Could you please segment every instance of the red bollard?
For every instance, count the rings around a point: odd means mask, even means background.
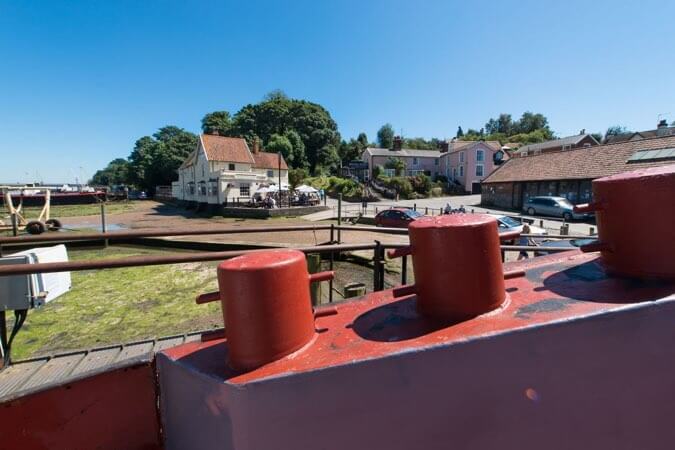
[[[498,308],[506,298],[503,270],[500,251],[500,240],[496,219],[488,215],[480,214],[454,214],[420,219],[409,224],[410,248],[401,248],[389,253],[389,257],[394,257],[412,254],[416,282],[414,287],[407,290],[416,292],[418,309],[422,314],[443,319],[462,320],[482,314]],[[509,273],[509,277],[522,275]]]
[[[311,341],[315,333],[314,316],[311,304],[309,286],[310,282],[332,279],[333,272],[309,274],[304,253],[296,250],[275,250],[247,254],[222,262],[218,267],[219,294],[203,294],[197,298],[197,304],[221,299],[228,345],[229,365],[236,370],[252,370],[296,351]]]
[[[580,247],[585,252],[600,251],[608,272],[619,275],[644,279],[675,279],[675,165],[646,169],[615,175],[594,180],[592,184],[594,200],[591,204],[578,205],[574,210],[581,212],[596,212],[599,242]]]

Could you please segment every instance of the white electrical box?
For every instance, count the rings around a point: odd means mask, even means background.
[[[51,301],[70,290],[71,286],[71,277],[70,272],[51,273],[24,275],[17,275],[5,277],[0,277],[0,310],[11,310],[35,308]],[[31,249],[0,258],[0,265],[15,264],[25,264],[59,262],[69,261],[65,245],[56,246]]]

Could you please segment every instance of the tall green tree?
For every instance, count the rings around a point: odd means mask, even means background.
[[[552,139],[554,133],[550,132],[547,118],[539,113],[533,113],[529,111],[525,111],[520,118],[514,125],[514,132],[523,134],[530,133],[536,130],[544,130],[549,132]]]
[[[214,111],[216,112],[207,113],[202,119],[201,124],[202,132],[206,134],[218,134],[222,136],[229,136],[232,130],[232,119],[229,112],[225,111]]]
[[[309,166],[309,161],[308,161],[305,149],[305,145],[300,136],[295,130],[288,130],[284,135],[290,143],[292,147],[292,166],[299,169],[307,169]]]
[[[177,169],[192,151],[196,149],[198,139],[196,135],[176,126],[167,126],[158,130],[152,137],[144,136],[137,141],[129,158],[130,173],[129,177],[131,182],[140,188],[153,192],[156,186],[169,184],[177,179]]]
[[[357,140],[359,145],[361,149],[362,150],[366,149],[369,145],[369,142],[366,133],[362,132],[357,136]]]
[[[265,142],[269,142],[273,134],[284,135],[292,142],[288,132],[293,131],[298,135],[304,147],[305,158],[294,158],[294,164],[308,164],[313,170],[318,162],[319,151],[326,146],[336,147],[340,141],[337,125],[327,110],[320,105],[302,100],[291,99],[280,91],[274,91],[266,96],[261,103],[245,105],[234,117],[233,122],[232,135],[246,138],[250,142],[257,136]],[[294,145],[294,152],[300,151],[300,146]]]
[[[388,149],[393,147],[393,142],[395,133],[393,126],[389,123],[387,123],[378,130],[377,134],[378,144],[380,148],[386,148]]]
[[[265,147],[267,151],[274,153],[281,153],[289,166],[292,166],[294,157],[292,144],[286,136],[274,134],[270,139],[270,140]]]
[[[126,159],[118,158],[113,160],[103,169],[99,170],[94,174],[90,183],[95,185],[104,186],[120,185],[129,183],[130,164]]]
[[[316,167],[319,174],[337,174],[341,166],[341,161],[336,147],[330,143],[318,150]]]

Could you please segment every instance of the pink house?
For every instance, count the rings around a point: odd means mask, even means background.
[[[508,159],[507,153],[502,150],[499,141],[459,141],[453,140],[445,144],[441,150],[440,163],[441,171],[448,178],[449,182],[459,185],[467,192],[476,193],[481,193],[481,181],[493,172],[497,167],[495,161]]]

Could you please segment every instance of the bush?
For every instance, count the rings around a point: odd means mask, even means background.
[[[415,192],[419,194],[425,195],[429,195],[432,187],[432,183],[430,177],[423,174],[420,174],[409,178]]]
[[[382,174],[383,176],[384,170],[383,166],[379,165],[377,165],[373,167],[373,176],[375,179],[379,179]]]
[[[341,193],[344,198],[356,198],[360,199],[363,191],[362,189],[362,185],[352,179],[343,178],[332,176],[321,176],[309,178],[305,181],[313,187],[317,189],[324,189],[330,196],[335,197]]]

